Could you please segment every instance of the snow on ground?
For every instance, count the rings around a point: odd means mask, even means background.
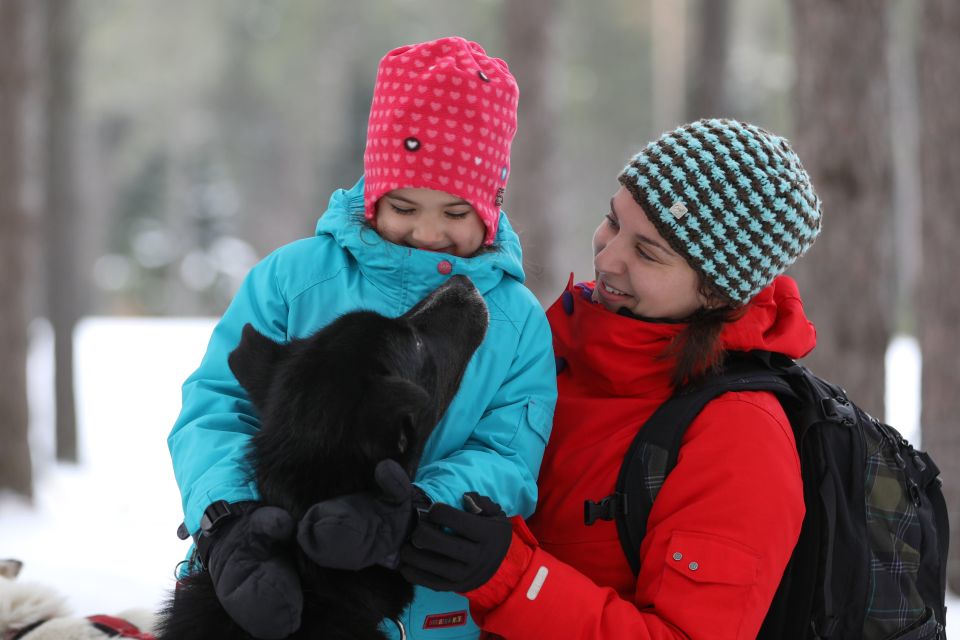
[[[77,326],[75,351],[80,461],[78,465],[52,465],[52,375],[49,327],[34,326],[29,368],[32,411],[31,441],[34,451],[37,502],[33,508],[9,496],[0,499],[0,557],[18,558],[25,563],[20,579],[48,583],[66,594],[75,613],[113,613],[132,606],[155,607],[173,586],[174,566],[185,556],[188,546],[174,535],[183,515],[165,441],[180,408],[180,384],[201,361],[214,321],[196,320],[121,318],[87,318]]]
[[[33,326],[29,366],[32,441],[37,499],[33,507],[12,496],[0,494],[0,557],[18,558],[25,563],[20,579],[45,583],[61,591],[76,614],[115,613],[131,607],[156,607],[173,587],[175,566],[184,556],[189,545],[176,539],[175,531],[183,516],[164,440],[180,409],[180,384],[199,363],[214,323],[213,319],[87,318],[78,325],[75,337],[77,400],[81,459],[78,465],[53,464],[52,353],[49,327],[41,323]],[[919,445],[919,362],[916,344],[911,338],[897,338],[887,353],[887,417],[912,442]],[[960,626],[960,599],[949,597],[948,628]]]

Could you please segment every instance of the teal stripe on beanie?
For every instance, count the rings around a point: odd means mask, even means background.
[[[726,235],[735,239],[737,247],[736,253],[748,253],[761,260],[763,268],[769,268],[771,261],[755,249],[754,244],[763,240],[756,235],[760,227],[737,228],[734,210],[740,215],[746,215],[746,208],[734,201],[732,210],[724,210],[724,198],[719,191],[730,194],[735,192],[724,179],[722,190],[713,190],[708,179],[701,171],[695,159],[688,154],[688,150],[683,144],[691,141],[689,135],[679,138],[666,137],[664,141],[683,159],[684,165],[695,178],[699,199],[695,204],[697,210],[705,213],[705,217],[714,218],[717,211],[725,211],[724,223],[735,229],[735,233]],[[748,258],[742,254],[738,259],[738,263],[742,268],[747,268]],[[778,253],[784,253],[774,244],[771,248]],[[708,204],[704,202],[704,198],[710,199]],[[691,222],[696,222],[696,218],[692,218]]]
[[[673,184],[679,187],[678,191],[671,190],[666,204],[667,208],[675,202],[682,201],[688,208],[696,208],[700,214],[697,218],[691,218],[690,223],[693,231],[701,233],[706,232],[704,239],[707,249],[715,251],[715,261],[720,263],[726,276],[734,281],[743,282],[746,276],[743,272],[744,265],[738,265],[736,257],[737,249],[721,219],[723,215],[723,211],[713,212],[711,208],[696,198],[696,192],[691,196],[689,183],[685,172],[673,163],[666,151],[672,140],[665,135],[664,145],[651,149],[651,156],[657,160],[649,165],[651,172],[661,172],[660,166],[669,166]],[[702,269],[711,274],[711,264],[705,263]],[[674,219],[673,226],[682,228]]]
[[[722,193],[727,206],[733,210],[741,217],[747,221],[748,227],[754,234],[753,244],[762,244],[769,248],[776,258],[781,261],[789,261],[789,256],[774,240],[769,234],[764,234],[760,221],[751,215],[747,204],[741,200],[735,187],[729,182],[716,159],[709,149],[704,147],[699,140],[695,138],[688,132],[684,131],[683,138],[690,148],[697,150],[700,162],[710,170],[714,186],[718,194]],[[720,189],[716,189],[719,184]]]
[[[737,304],[745,304],[811,247],[821,229],[821,205],[802,163],[785,139],[749,124],[723,118],[692,122],[662,135],[633,157],[619,177],[662,236],[697,271],[707,284]]]
[[[750,274],[751,266],[744,254],[750,251],[749,241],[741,235],[739,238],[742,242],[736,243],[738,227],[734,214],[728,210],[720,212],[723,221],[718,221],[716,215],[701,202],[695,202],[692,207],[685,201],[687,208],[695,208],[700,215],[690,218],[690,224],[696,224],[698,218],[704,218],[709,224],[713,234],[726,240],[717,249],[717,261],[726,265],[726,274],[730,281],[737,283],[737,289],[743,291],[749,289]],[[666,159],[663,148],[677,143],[676,139],[668,135],[663,137],[664,144],[650,147],[651,154],[662,160]],[[728,157],[725,162],[729,170],[733,172],[735,181],[742,185],[750,184],[748,180]],[[730,183],[718,167],[716,175],[723,184],[725,192],[735,194],[736,190],[730,187]],[[783,253],[769,238],[765,244],[772,245],[776,252]],[[703,269],[709,275],[712,269]],[[705,150],[700,151],[705,155],[709,155]],[[719,139],[711,134],[712,139]],[[651,165],[651,169],[655,169],[655,165]],[[705,240],[709,241],[709,235]],[[725,150],[720,148],[721,153]]]

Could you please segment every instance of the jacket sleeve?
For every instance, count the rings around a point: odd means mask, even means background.
[[[247,395],[228,366],[227,357],[239,342],[243,326],[249,322],[261,333],[277,342],[287,341],[287,305],[275,278],[276,252],[265,259],[251,270],[213,332],[206,352],[198,368],[185,382],[182,388],[182,409],[167,440],[176,479],[181,493],[186,526],[191,533],[198,530],[200,517],[207,506],[218,500],[232,502],[260,499],[245,456],[250,437],[259,430],[259,419]]]
[[[515,526],[514,544],[523,539],[533,550],[532,557],[512,552],[491,581],[469,594],[474,618],[483,629],[507,638],[554,637],[643,640],[648,639],[738,639],[755,638],[797,539],[804,511],[798,458],[785,417],[775,418],[765,406],[742,401],[725,401],[721,398],[713,402],[688,430],[678,464],[665,481],[649,519],[650,528],[641,548],[641,567],[632,601],[613,589],[593,583],[587,576],[538,547]],[[527,567],[507,566],[512,558],[528,558]],[[504,592],[502,586],[506,578],[515,586]]]
[[[522,327],[518,345],[507,375],[462,448],[447,457],[422,465],[417,474],[417,484],[435,500],[459,506],[464,492],[476,491],[493,499],[509,514],[528,516],[533,512],[537,498],[536,480],[551,427],[556,399],[556,369],[549,326],[539,305],[535,303]]]

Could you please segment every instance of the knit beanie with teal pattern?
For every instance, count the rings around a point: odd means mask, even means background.
[[[663,237],[707,282],[737,305],[746,303],[808,250],[821,230],[821,207],[806,171],[786,140],[753,125],[725,119],[709,119],[685,125],[661,136],[636,155],[618,177]]]

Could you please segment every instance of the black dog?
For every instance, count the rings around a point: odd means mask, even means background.
[[[391,319],[365,310],[344,315],[314,335],[282,345],[273,342],[246,325],[239,346],[230,354],[229,365],[261,416],[261,430],[253,437],[249,458],[264,504],[284,508],[298,521],[312,504],[336,496],[374,489],[374,469],[379,461],[392,458],[413,477],[426,440],[454,397],[467,364],[485,335],[489,317],[482,297],[466,276],[454,276],[403,316]],[[289,638],[384,638],[377,628],[384,619],[396,619],[412,598],[413,588],[395,571],[378,566],[358,571],[343,571],[318,567],[291,540],[304,594],[301,628]],[[250,639],[221,607],[208,572],[202,570],[185,578],[161,618],[161,639],[181,640]]]

